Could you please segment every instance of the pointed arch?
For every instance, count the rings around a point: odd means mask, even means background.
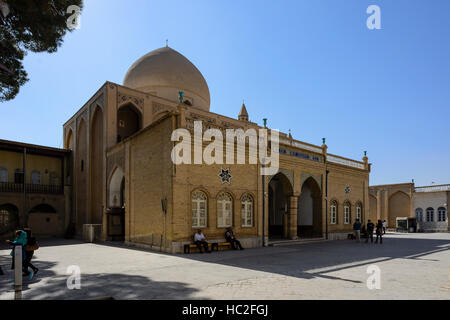
[[[108,208],[115,208],[122,207],[124,203],[123,186],[122,186],[124,178],[124,171],[120,166],[116,166],[116,167],[113,171],[108,180]]]
[[[322,196],[320,186],[317,181],[312,175],[303,182],[300,195],[298,198],[297,215],[297,234],[301,237],[307,237],[322,236]]]
[[[127,138],[142,129],[143,124],[142,121],[142,113],[138,107],[130,101],[123,104],[117,109],[117,143]]]
[[[66,136],[64,142],[64,148],[69,150],[73,150],[73,132],[72,128],[69,128],[67,131]]]
[[[103,210],[103,188],[104,174],[103,170],[104,146],[103,139],[104,141],[104,118],[102,108],[98,105],[96,105],[91,119],[90,130],[89,158],[90,188],[90,201],[89,223],[102,224]]]
[[[398,190],[389,196],[388,203],[389,207],[388,216],[388,227],[396,227],[396,218],[401,217],[410,217],[411,213],[411,200],[410,196],[406,193],[400,190]]]
[[[268,185],[269,201],[269,237],[276,238],[287,237],[286,231],[287,229],[286,222],[284,216],[286,212],[290,207],[290,197],[293,193],[293,186],[290,180],[283,172],[279,172],[271,178]]]
[[[88,207],[87,209],[88,197],[88,186],[87,181],[88,177],[87,172],[87,160],[88,150],[87,129],[86,120],[82,117],[80,118],[76,132],[76,137],[74,173],[76,198],[75,203],[75,219],[77,232],[81,232],[83,224],[87,223],[87,215]]]

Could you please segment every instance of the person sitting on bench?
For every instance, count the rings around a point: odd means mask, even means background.
[[[228,243],[229,241],[233,250],[237,250],[239,246],[240,251],[241,250],[245,250],[244,249],[241,245],[240,241],[235,238],[235,235],[231,227],[229,227],[225,233],[225,238]]]
[[[206,238],[203,234],[201,230],[202,229],[198,229],[194,236],[194,243],[198,246],[200,253],[203,253],[202,247],[202,245],[207,253],[211,253],[208,248],[208,241],[207,243]]]

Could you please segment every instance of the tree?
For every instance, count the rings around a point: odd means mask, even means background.
[[[67,21],[72,16],[72,12],[67,12],[69,6],[75,5],[82,9],[82,0],[0,0],[0,102],[13,99],[18,93],[21,86],[28,82],[28,77],[22,63],[24,57],[28,51],[35,52],[47,52],[51,53],[56,52],[63,42],[63,38],[68,31],[73,31],[68,26]]]

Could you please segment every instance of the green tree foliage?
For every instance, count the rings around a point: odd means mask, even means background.
[[[56,52],[58,48],[63,42],[63,38],[68,31],[72,31],[66,24],[74,12],[67,12],[69,6],[75,5],[82,9],[82,0],[0,0],[0,102],[13,99],[18,93],[21,86],[28,82],[28,77],[22,63],[24,57],[28,51],[35,52]]]

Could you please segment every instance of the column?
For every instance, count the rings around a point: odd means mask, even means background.
[[[289,201],[290,205],[289,212],[289,239],[294,240],[298,239],[297,232],[297,224],[298,204],[298,196],[291,196]]]

